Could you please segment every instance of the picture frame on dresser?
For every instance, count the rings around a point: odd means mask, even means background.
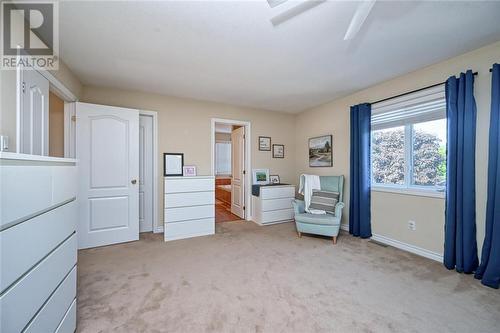
[[[182,153],[165,153],[163,154],[164,164],[164,175],[165,177],[176,176],[183,176],[184,158],[184,154]]]

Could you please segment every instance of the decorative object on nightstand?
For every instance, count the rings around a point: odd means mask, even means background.
[[[259,136],[259,151],[271,151],[271,137]]]
[[[269,183],[269,169],[253,169],[253,184],[255,184],[264,185]]]
[[[333,167],[332,142],[332,135],[325,135],[319,137],[309,138],[309,167]]]
[[[184,157],[184,153],[164,153],[164,176],[183,176]]]
[[[183,175],[189,177],[196,176],[197,174],[196,166],[188,165],[190,166],[183,166]]]
[[[273,158],[284,158],[284,145],[280,144],[273,144],[272,147],[272,152]]]
[[[280,182],[280,180],[279,175],[270,175],[269,180],[270,178],[270,183],[273,184],[279,184]]]

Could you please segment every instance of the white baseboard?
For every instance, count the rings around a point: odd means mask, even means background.
[[[443,262],[443,255],[423,248],[406,243],[396,240],[392,239],[388,237],[376,234],[373,234],[371,238],[373,240],[408,252],[440,262]],[[345,231],[349,231],[349,226],[346,224],[342,224],[341,229]]]
[[[152,231],[155,233],[163,233],[164,231],[164,227],[163,225],[161,226],[156,226],[154,230]]]

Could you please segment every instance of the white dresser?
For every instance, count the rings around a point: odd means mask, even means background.
[[[76,233],[77,211],[76,203],[77,181],[76,160],[0,152],[0,332],[74,332],[76,328],[76,314],[77,244]]]
[[[164,177],[164,235],[165,241],[168,241],[193,237],[207,235],[215,234],[215,177],[211,176],[198,176],[194,177]]]
[[[252,195],[252,210],[253,220],[260,225],[266,225],[285,222],[293,221],[294,217],[292,202],[295,196],[295,185],[273,185],[271,186],[260,186],[260,196]]]

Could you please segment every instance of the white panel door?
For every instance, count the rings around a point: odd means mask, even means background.
[[[76,114],[76,157],[79,161],[79,190],[78,197],[79,205],[78,244],[80,249],[138,240],[139,234],[139,114],[137,110],[82,103],[77,103]]]
[[[232,177],[231,186],[232,190],[231,197],[231,212],[243,219],[245,218],[244,213],[245,208],[244,175],[244,169],[245,163],[244,159],[245,153],[245,128],[242,126],[232,131],[231,135],[232,149]]]
[[[39,155],[48,155],[49,151],[48,145],[49,135],[48,109],[49,107],[49,84],[48,80],[35,70],[22,70],[21,95],[21,106],[19,118],[19,141],[18,149],[20,153]]]
[[[153,231],[153,172],[152,168],[153,156],[153,117],[146,115],[140,115],[139,122],[139,228],[140,232],[149,232]]]

